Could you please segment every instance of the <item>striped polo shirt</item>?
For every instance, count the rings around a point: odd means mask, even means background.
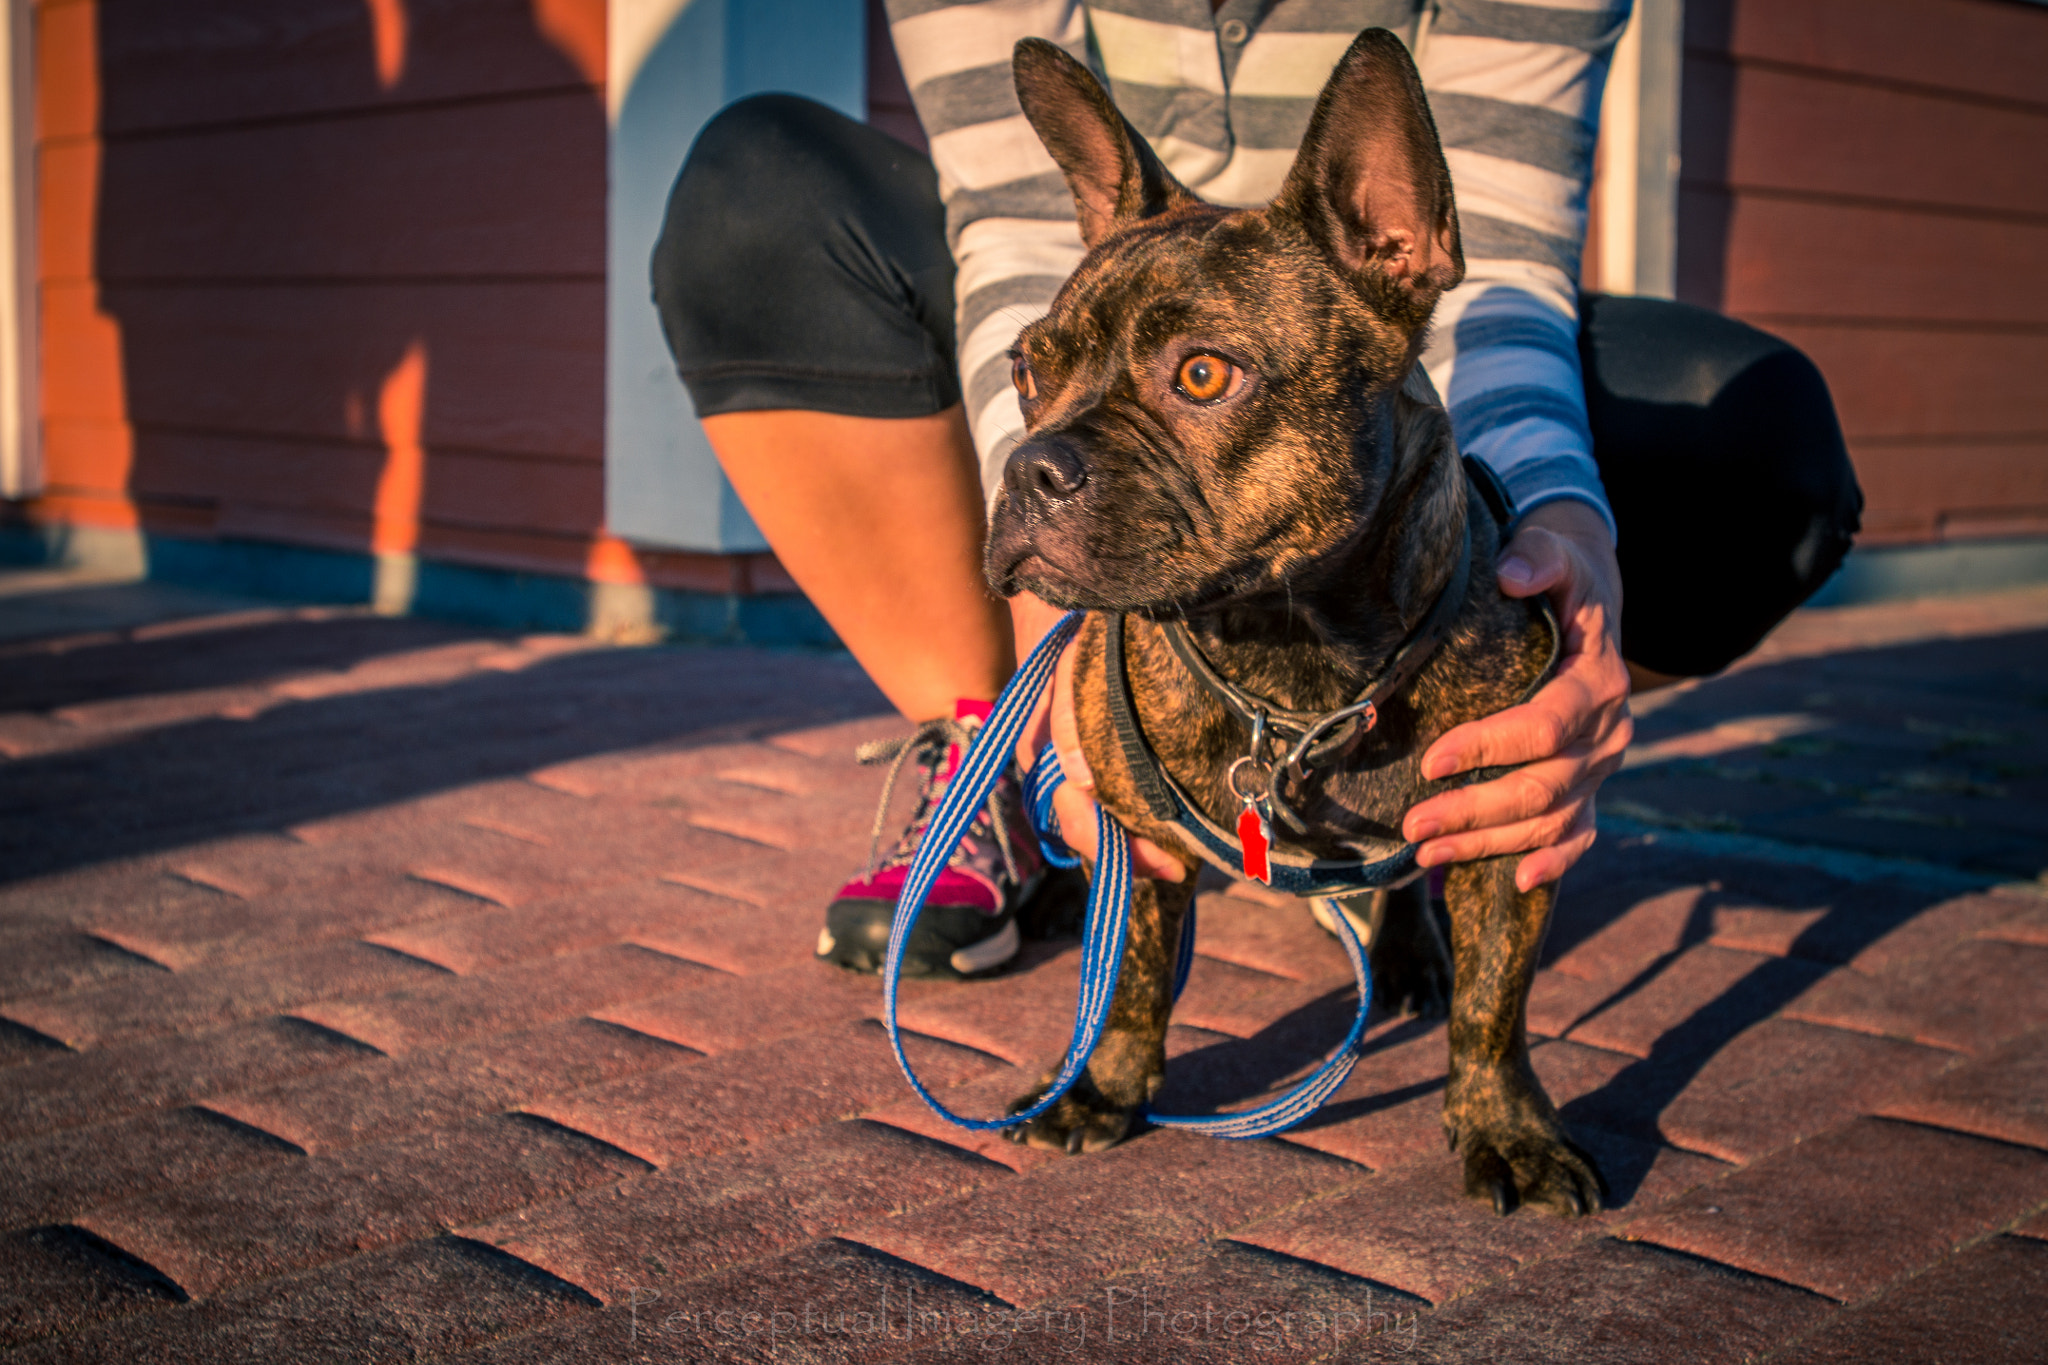
[[[1007,455],[1024,433],[1006,356],[1020,328],[1041,314],[1084,255],[1068,186],[1021,113],[1011,77],[1011,48],[1023,36],[1046,37],[1089,64],[1181,183],[1213,203],[1259,206],[1278,193],[1322,86],[1358,31],[1377,25],[1394,31],[1415,54],[1453,178],[1467,269],[1464,284],[1441,299],[1423,362],[1449,409],[1461,447],[1495,469],[1524,510],[1558,499],[1581,499],[1612,520],[1592,457],[1577,345],[1576,288],[1599,103],[1610,52],[1626,21],[1631,0],[1228,0],[1215,10],[1201,0],[886,0],[895,47],[932,147],[956,260],[959,356],[967,413],[991,497]]]

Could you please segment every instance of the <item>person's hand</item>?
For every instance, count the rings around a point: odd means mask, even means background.
[[[1073,652],[1070,644],[1057,665],[1052,688],[1041,698],[1021,734],[1017,748],[1018,764],[1028,769],[1048,741],[1053,744],[1066,780],[1054,795],[1053,804],[1063,842],[1076,853],[1092,860],[1096,853],[1098,808],[1092,771],[1082,751],[1073,706]],[[1065,613],[1026,592],[1009,599],[1020,662]],[[1128,839],[1134,874],[1177,882],[1186,874],[1183,865],[1147,839],[1131,834]]]
[[[1432,780],[1491,765],[1526,764],[1497,780],[1440,794],[1411,808],[1403,823],[1404,838],[1421,845],[1418,861],[1427,867],[1522,851],[1515,883],[1523,892],[1562,876],[1591,845],[1595,836],[1594,797],[1601,782],[1620,766],[1634,727],[1628,709],[1630,677],[1619,650],[1621,587],[1611,536],[1599,515],[1582,503],[1561,501],[1541,506],[1526,517],[1499,560],[1499,587],[1512,598],[1550,593],[1565,635],[1557,673],[1527,703],[1455,728],[1440,737],[1422,757],[1422,776]]]

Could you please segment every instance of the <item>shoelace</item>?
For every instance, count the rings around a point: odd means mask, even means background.
[[[955,745],[964,755],[976,729],[957,719],[942,717],[923,722],[912,735],[902,739],[869,742],[858,747],[855,758],[863,765],[890,763],[873,823],[865,877],[871,878],[883,867],[908,862],[928,821],[935,799],[940,795],[938,769]],[[919,804],[906,836],[885,863],[877,863],[877,852],[887,823],[891,800],[902,769],[914,757],[926,771]],[[999,805],[999,785],[992,787],[982,807],[981,817],[991,825],[1007,879],[1014,885],[1019,877],[1003,813]]]

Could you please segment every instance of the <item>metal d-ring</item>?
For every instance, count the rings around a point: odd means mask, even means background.
[[[1248,806],[1258,805],[1262,806],[1268,801],[1272,783],[1271,767],[1248,754],[1235,760],[1227,771],[1226,778],[1230,792],[1242,804]],[[1255,770],[1251,780],[1255,789],[1247,793],[1239,784],[1239,774],[1248,767]]]
[[[1301,736],[1281,761],[1281,768],[1293,768],[1304,776],[1306,771],[1304,763],[1307,754],[1321,736],[1342,722],[1355,716],[1361,718],[1362,724],[1361,734],[1371,732],[1377,725],[1377,710],[1373,701],[1366,700],[1341,708],[1322,717]]]
[[[1306,779],[1308,772],[1305,759],[1320,737],[1348,719],[1358,717],[1361,722],[1360,734],[1368,733],[1377,725],[1377,710],[1373,701],[1367,700],[1344,707],[1323,717],[1307,730],[1286,753],[1269,777],[1267,808],[1288,828],[1297,833],[1305,832],[1307,826],[1280,794],[1279,774],[1291,770],[1300,779]]]
[[[1226,778],[1228,789],[1244,806],[1265,805],[1272,785],[1272,768],[1261,757],[1265,741],[1268,721],[1267,712],[1262,708],[1253,712],[1251,740],[1248,753],[1235,761],[1227,771]],[[1255,792],[1248,793],[1239,786],[1239,773],[1248,767],[1256,771],[1252,780],[1257,784]]]

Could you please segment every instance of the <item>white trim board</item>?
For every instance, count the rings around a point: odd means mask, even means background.
[[[0,78],[4,78],[5,137],[0,137],[0,498],[19,499],[39,494],[43,485],[39,418],[34,85],[32,0],[6,0],[5,24],[0,24]]]
[[[1597,278],[1602,292],[1669,298],[1675,297],[1680,88],[1682,57],[1682,0],[1637,0],[1631,20],[1612,57],[1602,107],[1600,132],[1602,184],[1596,211],[1599,215]]]

